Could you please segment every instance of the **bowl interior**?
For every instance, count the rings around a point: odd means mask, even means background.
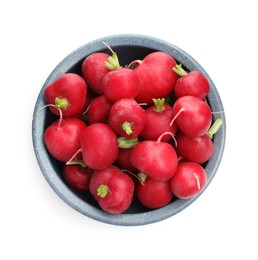
[[[54,121],[57,117],[50,112],[49,109],[43,109],[37,116],[33,118],[32,131],[33,143],[36,156],[41,170],[49,184],[54,190],[65,202],[84,215],[103,222],[120,225],[139,225],[151,223],[159,221],[169,217],[179,212],[196,200],[199,196],[193,198],[189,200],[174,199],[170,204],[160,209],[153,210],[143,207],[136,199],[125,213],[117,215],[111,215],[102,211],[99,207],[97,203],[88,192],[82,193],[77,192],[69,188],[63,180],[61,174],[63,164],[52,158],[48,153],[45,147],[43,137],[44,131],[48,125]],[[53,81],[63,73],[72,72],[82,75],[81,66],[84,59],[93,52],[103,52],[110,53],[103,43],[103,41],[109,44],[113,50],[117,53],[121,65],[124,66],[137,59],[142,59],[151,52],[158,51],[164,51],[173,56],[177,62],[182,64],[186,70],[198,70],[204,73],[210,83],[211,89],[207,99],[211,107],[212,111],[224,111],[220,97],[214,84],[205,70],[188,54],[179,48],[171,44],[158,39],[145,36],[135,35],[120,35],[114,36],[106,37],[84,45],[67,56],[52,72],[44,84],[37,99],[34,111],[35,113],[46,104],[43,95],[44,89]],[[222,118],[224,123],[221,129],[214,137],[215,151],[214,155],[204,166],[207,173],[208,181],[206,189],[216,172],[222,157],[225,141],[225,114],[213,114],[213,121],[218,117]]]

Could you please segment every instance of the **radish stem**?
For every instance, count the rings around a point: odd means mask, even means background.
[[[55,100],[55,104],[56,108],[65,109],[67,109],[69,105],[69,103],[67,99],[66,98],[62,98],[56,97]]]
[[[132,148],[138,144],[138,138],[136,137],[132,138],[120,137],[118,139],[118,144],[119,148]]]
[[[115,70],[119,68],[120,68],[119,60],[117,55],[107,43],[103,42],[102,43],[111,51],[112,55],[108,57],[107,61],[104,62],[106,67],[110,69],[111,70]]]
[[[97,189],[97,195],[102,198],[105,198],[108,193],[109,189],[107,185],[101,184]]]
[[[155,112],[159,112],[159,113],[164,111],[165,107],[164,104],[165,106],[165,98],[160,98],[154,99],[153,97],[154,107],[155,105],[154,110]]]
[[[133,125],[129,122],[125,121],[122,125],[121,128],[125,131],[127,135],[129,135],[133,133],[132,126]]]
[[[113,55],[108,57],[107,61],[104,62],[106,67],[110,69],[111,70],[115,70],[119,68],[120,66],[117,54],[115,52],[112,54]]]
[[[137,175],[140,180],[140,182],[143,186],[145,183],[145,181],[147,177],[147,175],[142,172],[139,172]]]
[[[222,119],[219,118],[215,120],[215,121],[208,131],[207,134],[211,140],[212,139],[213,139],[214,134],[217,133],[217,132],[223,123]]]
[[[181,77],[188,74],[189,73],[182,68],[182,64],[178,64],[176,65],[171,69],[175,72]]]

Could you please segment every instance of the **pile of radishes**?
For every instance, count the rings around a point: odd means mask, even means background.
[[[164,52],[158,51],[149,54],[142,60],[135,60],[126,66],[122,67],[115,52],[107,45],[112,55],[102,52],[92,53],[83,60],[80,73],[65,73],[45,88],[44,95],[47,105],[52,112],[59,117],[46,128],[44,135],[44,139],[47,150],[51,156],[62,163],[62,177],[69,187],[78,192],[89,192],[98,203],[101,209],[109,213],[114,214],[125,212],[130,206],[133,200],[138,200],[144,206],[151,209],[160,208],[170,203],[173,198],[188,199],[198,195],[205,188],[207,177],[203,164],[211,158],[214,152],[213,136],[222,124],[221,119],[216,120],[212,126],[212,112],[206,98],[211,88],[206,77],[199,71],[186,71],[181,64],[177,64],[174,58]]]

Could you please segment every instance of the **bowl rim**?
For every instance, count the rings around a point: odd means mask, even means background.
[[[190,70],[199,70],[206,76],[210,84],[210,92],[208,96],[212,111],[223,111],[223,113],[217,114],[213,114],[213,120],[219,117],[224,121],[221,128],[214,137],[215,150],[213,156],[208,162],[205,168],[208,175],[206,188],[199,195],[187,200],[176,200],[164,207],[141,213],[129,214],[125,213],[114,215],[109,214],[89,204],[76,195],[64,184],[62,179],[56,173],[45,147],[43,137],[44,123],[44,119],[46,115],[46,111],[41,111],[32,121],[32,138],[34,151],[40,168],[45,178],[51,187],[57,194],[62,199],[73,208],[86,216],[98,221],[109,224],[127,226],[133,226],[149,224],[164,220],[180,212],[191,204],[201,196],[208,186],[216,174],[222,158],[224,150],[226,138],[226,123],[225,114],[221,98],[211,78],[201,65],[190,55],[182,49],[171,43],[151,36],[136,34],[117,34],[103,37],[85,44],[75,50],[69,54],[55,67],[46,80],[39,93],[34,109],[34,114],[45,105],[44,96],[44,89],[62,73],[67,71],[91,53],[103,50],[103,41],[107,43],[114,49],[119,46],[131,46],[148,48],[166,52]]]

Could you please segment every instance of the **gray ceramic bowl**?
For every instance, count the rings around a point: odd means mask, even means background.
[[[100,209],[95,201],[87,194],[79,194],[70,189],[64,182],[61,176],[61,165],[57,161],[50,157],[44,145],[43,136],[44,131],[54,118],[47,108],[39,113],[33,118],[32,129],[33,144],[36,156],[41,170],[47,181],[53,189],[66,203],[79,212],[91,218],[102,222],[116,225],[131,226],[148,224],[160,221],[170,217],[178,213],[187,207],[197,199],[200,195],[188,200],[183,200],[177,199],[173,201],[168,205],[162,208],[154,210],[147,209],[136,202],[123,214],[113,215],[106,213]],[[204,73],[210,82],[211,88],[208,98],[212,111],[224,111],[222,102],[215,86],[208,74],[200,65],[197,61],[184,51],[172,44],[159,39],[141,35],[113,35],[86,44],[76,50],[67,56],[64,60],[59,63],[46,80],[40,92],[36,103],[34,113],[46,104],[43,95],[44,89],[64,72],[73,72],[81,74],[81,65],[84,58],[92,53],[101,51],[110,53],[101,41],[106,42],[117,52],[121,65],[125,65],[136,59],[142,59],[148,54],[154,51],[163,51],[169,54],[175,58],[177,62],[183,64],[188,71],[193,70],[198,70]],[[225,143],[226,128],[224,112],[220,114],[214,114],[214,120],[218,117],[222,118],[224,123],[214,138],[215,150],[213,157],[205,164],[208,180],[206,188],[209,185],[217,171],[222,157]]]

